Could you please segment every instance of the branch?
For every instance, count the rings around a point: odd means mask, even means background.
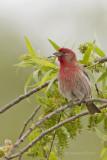
[[[33,112],[30,116],[29,118],[28,116],[28,118],[24,124],[24,126],[19,136],[19,140],[20,139],[25,131],[26,128],[31,120],[33,120],[33,119],[41,107],[42,106],[39,106],[35,108]]]
[[[98,95],[100,95],[100,92],[98,88],[97,83],[95,83],[95,88]]]
[[[101,63],[107,62],[107,57],[102,57],[104,58],[98,58],[100,59],[96,60],[96,62]]]
[[[61,122],[60,122],[52,127],[48,129],[43,132],[31,142],[22,149],[22,150],[15,154],[9,157],[6,157],[7,160],[8,160],[21,156],[26,152],[34,145],[43,138],[43,137],[51,132],[56,130],[61,127],[65,124],[75,120],[81,117],[88,115],[90,113],[87,111],[82,113],[81,113],[74,116],[70,117],[66,119]],[[99,108],[101,109],[106,108],[107,106],[107,104],[104,104],[104,105]]]
[[[0,114],[6,111],[14,106],[23,100],[27,98],[35,93],[39,91],[47,86],[48,86],[49,82],[49,81],[40,86],[29,91],[25,94],[21,95],[13,100],[9,103],[2,107],[1,106],[0,113]]]
[[[68,104],[64,106],[62,106],[59,108],[50,113],[41,119],[37,122],[25,132],[22,136],[22,137],[19,138],[14,145],[15,149],[18,145],[19,147],[19,144],[23,142],[28,135],[37,127],[39,126],[47,120],[53,116],[69,108],[73,106],[83,104],[81,103],[92,102],[100,102],[107,103],[107,99],[90,99],[83,101],[79,101],[72,103],[74,102],[71,102]]]
[[[33,120],[33,119],[41,107],[42,106],[39,106],[35,108],[33,112],[28,118],[25,122],[24,125],[24,127],[22,129],[18,139],[20,139],[23,135],[27,127],[31,120]],[[12,153],[14,153],[15,147],[15,146],[14,144],[12,151]],[[21,160],[21,156],[22,157],[20,154],[19,159],[20,160]]]
[[[35,128],[39,126],[47,120],[53,116],[61,112],[70,107],[71,107],[72,103],[72,102],[68,104],[59,108],[48,114],[37,122],[32,126],[24,133],[22,137],[19,137],[21,138],[17,140],[14,146],[15,146],[16,149],[17,145],[18,147],[20,143],[22,143],[25,139]],[[78,103],[80,103],[79,101]]]

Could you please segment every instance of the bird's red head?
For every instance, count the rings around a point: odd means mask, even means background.
[[[73,51],[71,49],[67,48],[60,48],[58,51],[66,54],[67,53],[71,54]]]
[[[61,64],[72,64],[76,62],[77,60],[76,61],[76,56],[74,52],[70,49],[66,48],[61,48],[57,51],[59,52],[54,53],[55,56],[57,56],[60,63]]]

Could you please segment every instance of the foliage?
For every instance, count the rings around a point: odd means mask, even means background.
[[[48,81],[49,81],[49,85],[44,89],[38,92],[39,93],[35,95],[35,101],[36,103],[41,105],[42,106],[42,110],[41,114],[39,118],[41,118],[45,115],[51,112],[59,107],[64,105],[67,104],[67,100],[61,96],[58,90],[57,82],[56,79],[58,71],[58,67],[56,64],[56,60],[54,56],[47,58],[43,56],[34,49],[31,44],[28,38],[26,36],[25,39],[27,50],[27,54],[22,55],[20,58],[20,63],[16,65],[19,67],[24,67],[24,68],[28,67],[32,68],[32,72],[31,74],[26,81],[25,86],[25,92],[30,89],[41,85]],[[100,97],[107,98],[107,67],[105,63],[101,64],[95,62],[101,57],[104,57],[105,55],[104,51],[100,49],[95,42],[89,42],[82,44],[80,44],[79,50],[82,57],[79,61],[82,65],[84,65],[89,75],[90,79],[94,79],[94,81],[92,81],[93,85],[93,91],[94,97]],[[66,124],[62,127],[57,130],[56,133],[54,145],[51,152],[49,160],[57,160],[59,156],[63,154],[65,147],[69,146],[70,140],[71,139],[77,136],[78,132],[79,134],[82,129],[83,131],[83,125],[80,118],[70,123]],[[68,110],[61,113],[61,115],[57,115],[53,116],[53,117],[42,124],[31,133],[29,137],[29,141],[33,140],[36,137],[43,131],[56,124],[61,120],[63,120],[69,117],[81,112],[84,108],[84,104],[83,106],[78,106],[74,108]],[[34,157],[39,157],[40,160],[45,160],[47,157],[50,147],[51,142],[53,138],[54,133],[53,133],[46,136],[45,137],[28,151],[28,155]],[[87,122],[87,126],[91,131],[91,129],[99,126],[99,124],[103,123],[104,125],[104,129],[107,130],[107,125],[106,110],[102,110],[104,111],[100,114],[98,114],[93,116],[89,116],[89,121]],[[53,41],[49,39],[50,44],[54,47],[55,50],[58,50],[60,47]],[[95,85],[97,86],[97,90],[96,91]],[[99,103],[96,104],[99,105]]]
[[[106,160],[107,158],[107,135],[105,131],[105,133],[100,130],[101,129],[95,128],[96,133],[101,140],[103,142],[104,146],[101,151],[100,156],[100,160]]]
[[[5,139],[4,143],[1,147],[0,145],[0,159],[5,156],[6,156],[10,154],[13,148],[13,144],[11,140],[9,139]]]

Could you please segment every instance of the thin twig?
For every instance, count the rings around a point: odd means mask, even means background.
[[[21,150],[15,154],[10,156],[11,157],[6,157],[7,159],[8,160],[21,156],[26,152],[34,145],[43,138],[43,137],[51,132],[56,130],[61,127],[65,124],[75,120],[81,117],[88,115],[90,113],[87,111],[82,113],[81,113],[74,116],[68,118],[62,121],[48,129],[43,132],[31,142],[27,145]],[[106,108],[107,106],[107,104],[104,104],[104,105],[99,108],[101,109]]]
[[[97,92],[98,95],[100,95],[100,92],[98,88],[97,83],[95,83],[95,88]]]
[[[30,121],[32,121],[35,116],[41,107],[42,106],[39,106],[35,108],[33,112],[25,122],[24,125],[24,127],[23,127],[18,139],[20,139],[25,131],[25,130],[28,125]]]
[[[53,135],[52,141],[50,147],[49,154],[48,152],[47,160],[49,160],[49,159],[52,149],[54,142],[56,134],[56,129]],[[59,123],[61,119],[61,114],[62,116],[61,112],[57,123]]]
[[[107,57],[104,57],[97,59],[96,62],[101,63],[107,62]]]
[[[93,67],[99,64],[107,62],[107,57],[102,57],[104,58],[100,58],[96,60],[95,59],[95,63],[91,65],[86,66],[88,65],[84,65],[84,67],[89,68]]]
[[[27,98],[35,93],[39,91],[47,86],[48,86],[49,82],[50,81],[47,82],[40,86],[31,90],[26,93],[22,95],[21,95],[13,100],[9,103],[2,107],[1,106],[0,113],[0,114],[6,111],[14,106],[23,100]]]
[[[19,144],[23,142],[28,135],[37,127],[39,126],[47,120],[53,116],[69,108],[73,106],[78,105],[82,103],[91,102],[98,102],[107,103],[107,99],[87,99],[89,100],[74,102],[75,103],[71,102],[70,103],[55,110],[44,117],[37,122],[32,126],[24,133],[22,137],[19,138],[21,139],[18,139],[14,145],[15,149],[18,145],[19,147]]]

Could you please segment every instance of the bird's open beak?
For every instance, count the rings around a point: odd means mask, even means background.
[[[53,55],[59,57],[65,55],[61,52],[57,52],[53,53]]]

